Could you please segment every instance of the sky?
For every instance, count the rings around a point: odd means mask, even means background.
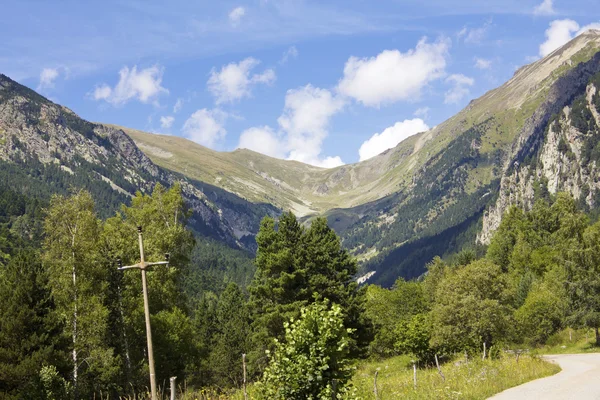
[[[174,0],[164,2],[152,0],[86,1],[4,0],[0,28],[0,71],[90,121],[110,123],[154,133],[181,136],[221,152],[245,147],[277,158],[290,159],[328,168],[371,158],[414,134],[431,128],[460,111],[472,100],[507,81],[519,67],[548,54],[588,28],[600,28],[600,8],[595,0],[345,0],[341,1],[283,0],[220,1]]]

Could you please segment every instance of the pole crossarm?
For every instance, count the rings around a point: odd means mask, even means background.
[[[169,265],[169,261],[170,257],[169,253],[164,254],[166,261],[150,262],[145,262],[144,257],[144,253],[142,233],[142,227],[138,226],[138,236],[140,255],[140,263],[123,267],[121,259],[117,259],[118,270],[137,269],[141,270],[144,304],[144,309],[146,326],[148,353],[148,360],[150,377],[151,397],[152,400],[157,400],[156,376],[154,363],[150,317],[148,294],[146,275],[146,270],[150,267],[160,265]]]

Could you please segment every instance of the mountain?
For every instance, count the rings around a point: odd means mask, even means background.
[[[100,214],[104,216],[112,215],[120,204],[124,203],[138,191],[149,192],[158,182],[168,187],[177,181],[181,182],[183,191],[192,213],[190,225],[199,234],[225,243],[232,247],[252,251],[255,246],[252,235],[257,231],[260,220],[266,214],[277,215],[280,211],[271,205],[252,203],[212,185],[192,180],[158,166],[151,161],[122,130],[99,124],[91,123],[80,118],[68,108],[56,104],[5,76],[0,74],[0,181],[31,197],[46,198],[55,193],[64,194],[73,188],[84,188],[90,191],[98,204]]]
[[[582,95],[592,98],[598,85],[592,78],[599,72],[600,31],[590,30],[544,58],[520,68],[508,82],[473,101],[459,113],[431,130],[413,136],[391,149],[369,160],[332,169],[323,169],[275,159],[246,150],[223,153],[210,150],[181,138],[156,135],[125,129],[143,151],[157,164],[195,179],[213,184],[253,202],[268,202],[281,209],[290,209],[309,220],[314,215],[326,215],[331,225],[342,235],[345,246],[362,260],[364,272],[377,271],[372,280],[390,286],[399,275],[409,278],[420,276],[426,263],[435,255],[445,255],[476,243],[486,244],[508,206],[515,203],[530,208],[538,192],[570,191],[576,198],[585,197],[585,205],[592,210],[596,205],[596,168],[588,166],[591,155],[587,155],[598,133],[596,120],[591,120],[588,132],[570,120],[568,109],[583,107],[585,116],[594,115],[592,100],[581,102]],[[552,122],[561,126],[561,135],[548,126]],[[559,146],[565,153],[550,147]]]
[[[508,82],[475,100],[456,115],[432,129],[413,136],[370,160],[325,170],[293,161],[278,160],[247,150],[216,152],[179,137],[157,135],[120,127],[86,122],[65,108],[55,104],[1,75],[0,80],[0,173],[2,178],[24,183],[23,192],[65,192],[69,185],[89,188],[108,211],[137,190],[148,191],[157,181],[168,185],[177,180],[183,181],[185,193],[193,211],[192,225],[200,234],[212,237],[235,248],[251,250],[260,218],[290,209],[309,223],[312,217],[323,214],[342,237],[344,245],[361,260],[363,272],[376,272],[369,280],[388,286],[399,276],[413,278],[423,274],[426,264],[436,255],[445,256],[466,247],[486,244],[508,206],[516,204],[529,209],[535,200],[560,191],[570,191],[590,213],[595,213],[600,199],[600,172],[596,166],[600,161],[600,52],[600,30],[584,33],[546,57],[517,70]]]

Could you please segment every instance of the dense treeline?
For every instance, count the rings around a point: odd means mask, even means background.
[[[323,219],[316,219],[310,228],[304,228],[292,214],[286,214],[277,221],[265,217],[257,239],[259,246],[256,266],[235,252],[225,252],[208,240],[196,245],[192,232],[185,227],[189,215],[178,185],[168,190],[158,184],[151,195],[138,193],[128,206],[123,205],[113,217],[103,220],[98,217],[92,195],[86,191],[77,191],[68,196],[54,195],[48,205],[5,189],[1,196],[3,257],[1,261],[0,282],[0,398],[90,398],[97,396],[145,395],[148,378],[145,327],[140,275],[134,271],[116,271],[115,259],[120,258],[126,266],[138,262],[137,226],[143,226],[146,260],[158,260],[170,253],[170,268],[158,267],[148,273],[149,295],[158,383],[162,385],[171,376],[176,376],[189,387],[213,387],[220,391],[240,387],[242,380],[241,355],[247,353],[248,371],[253,380],[260,379],[271,358],[265,351],[278,352],[274,339],[284,342],[286,320],[303,316],[316,316],[303,308],[312,304],[320,310],[331,310],[332,316],[322,328],[332,335],[328,342],[344,360],[364,356],[370,339],[369,323],[364,317],[364,293],[353,280],[357,264],[341,246],[339,239]],[[338,379],[341,387],[350,376],[347,362],[340,360],[339,367],[332,366],[327,379]],[[319,327],[321,319],[300,324],[299,329]],[[270,379],[280,379],[274,364],[270,369]],[[344,338],[348,345],[340,349],[335,338]]]
[[[590,328],[596,331],[596,344],[600,346],[600,274],[600,223],[590,224],[586,215],[577,209],[576,202],[566,194],[559,194],[551,204],[539,200],[529,213],[513,207],[505,215],[484,256],[478,259],[474,251],[464,251],[447,261],[437,258],[428,265],[428,271],[419,281],[409,282],[399,279],[391,290],[370,286],[367,293],[367,312],[374,322],[377,334],[370,348],[372,353],[382,356],[410,353],[423,363],[431,363],[434,355],[449,356],[458,352],[479,353],[484,349],[501,349],[512,346],[533,346],[545,344],[552,335],[564,328]]]
[[[391,290],[372,285],[360,289],[354,280],[358,266],[324,218],[317,218],[306,228],[290,212],[275,220],[266,216],[257,237],[258,250],[254,265],[239,261],[235,254],[218,254],[207,241],[206,248],[195,246],[195,238],[185,225],[188,214],[178,185],[168,190],[158,184],[152,195],[138,193],[129,206],[123,206],[111,219],[99,220],[90,193],[83,191],[53,197],[47,206],[5,189],[0,197],[3,238],[17,245],[4,247],[0,277],[0,398],[76,399],[103,396],[146,396],[148,377],[144,315],[139,272],[116,270],[115,259],[122,258],[124,265],[139,262],[136,226],[144,226],[145,258],[153,262],[171,253],[171,267],[157,267],[148,274],[157,377],[160,386],[174,375],[190,388],[210,387],[221,393],[239,389],[243,383],[242,355],[246,356],[249,381],[255,382],[251,395],[263,399],[353,398],[355,393],[349,385],[355,359],[410,354],[423,365],[461,353],[495,352],[510,346],[534,346],[543,344],[565,326],[594,328],[600,342],[600,223],[591,224],[572,198],[561,193],[550,202],[538,201],[529,213],[516,208],[509,209],[483,257],[468,249],[444,260],[438,257],[428,264],[428,272],[415,281],[398,280]],[[199,274],[194,264],[200,260],[209,264],[209,270],[223,271],[222,275]],[[27,214],[32,220],[25,225],[21,220]],[[239,263],[229,270],[224,263]]]

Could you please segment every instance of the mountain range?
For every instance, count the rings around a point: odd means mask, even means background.
[[[399,276],[409,279],[420,276],[434,255],[446,256],[463,248],[487,244],[507,208],[512,205],[531,208],[535,200],[563,191],[571,193],[584,209],[594,214],[600,206],[600,31],[589,30],[542,59],[518,69],[509,81],[475,100],[456,115],[428,131],[416,134],[374,158],[328,170],[292,161],[276,159],[244,149],[220,153],[179,137],[154,134],[108,124],[87,122],[68,109],[0,74],[0,178],[28,196],[47,197],[53,193],[66,193],[70,187],[88,188],[97,201],[102,215],[109,215],[137,191],[148,192],[157,182],[168,186],[179,180],[192,213],[190,227],[199,235],[243,252],[255,252],[254,236],[263,217],[291,210],[307,224],[316,216],[325,215],[346,246],[361,262],[361,271],[373,276],[369,280],[390,287]]]

